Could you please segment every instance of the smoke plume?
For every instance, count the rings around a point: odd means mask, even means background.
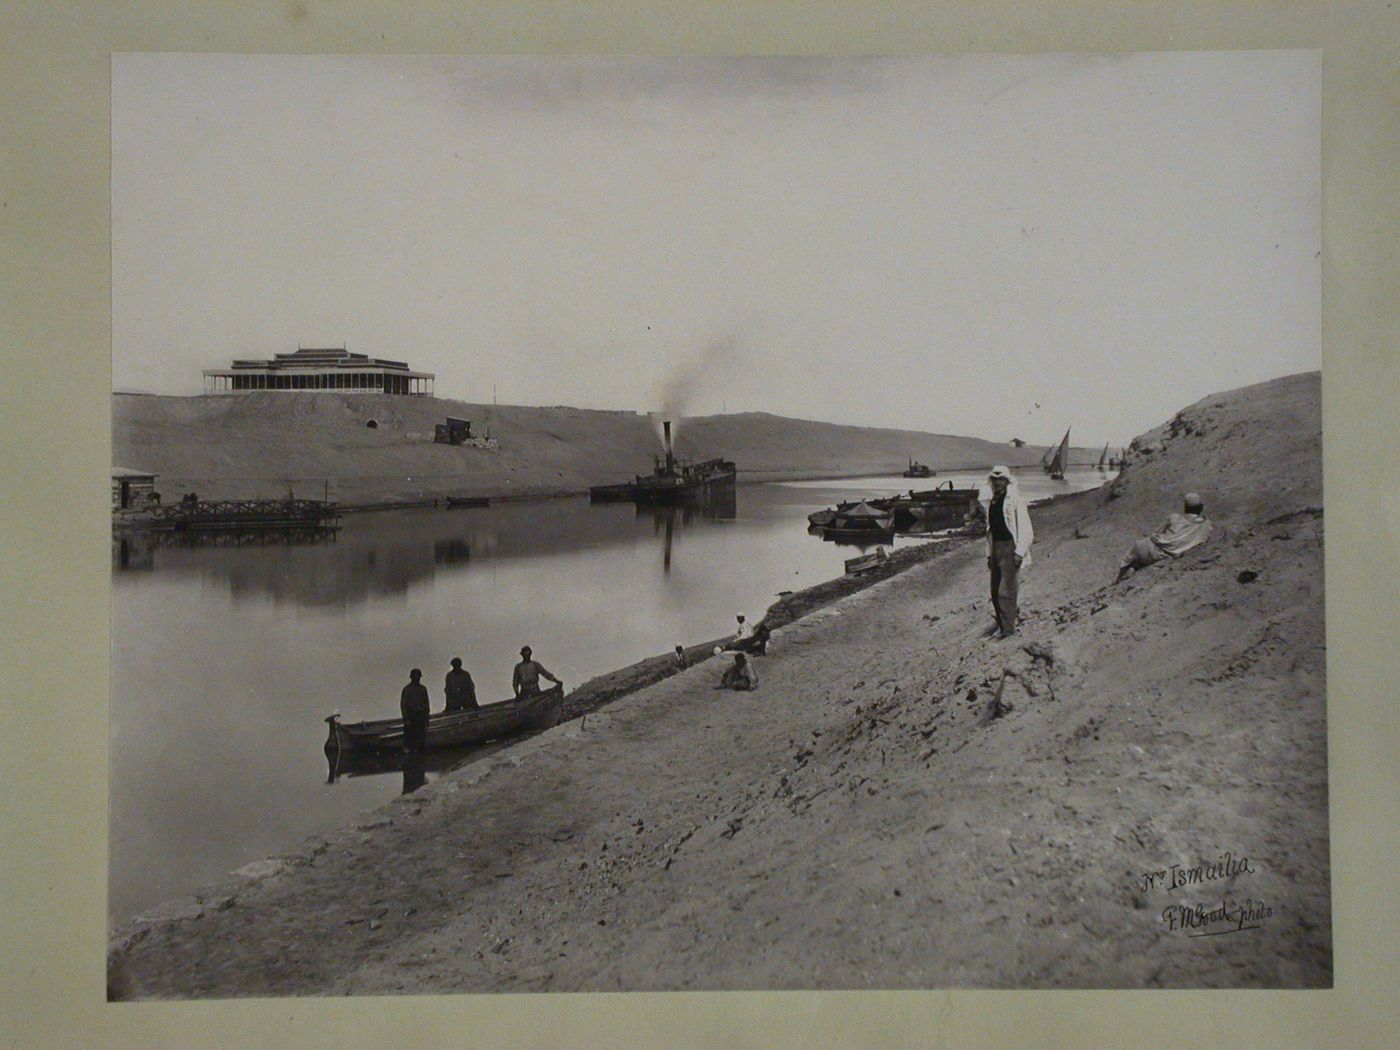
[[[710,341],[697,351],[685,357],[675,365],[662,383],[660,392],[661,412],[651,416],[658,443],[663,443],[662,420],[672,420],[672,439],[674,444],[678,436],[682,419],[702,396],[719,393],[733,367],[740,360],[741,344],[737,334],[730,334]]]

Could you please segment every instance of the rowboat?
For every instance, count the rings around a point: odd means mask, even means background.
[[[562,709],[563,689],[560,684],[545,691],[464,711],[446,712],[430,715],[426,738],[426,748],[458,747],[522,733],[550,728],[557,723]],[[343,724],[336,713],[326,718],[329,728],[325,751],[401,751],[404,744],[403,719],[387,719]]]
[[[852,559],[845,560],[844,565],[846,575],[858,575],[862,573],[880,567],[887,559],[887,555],[883,546],[878,546],[875,551]]]

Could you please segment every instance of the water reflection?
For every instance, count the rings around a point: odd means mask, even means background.
[[[870,530],[858,536],[852,535],[831,535],[819,527],[809,525],[809,532],[822,537],[823,541],[837,546],[854,548],[864,552],[879,546],[891,546],[897,537],[895,531]]]
[[[328,771],[326,783],[333,784],[342,778],[354,778],[399,773],[404,773],[404,794],[423,785],[428,773],[439,774],[452,768],[474,752],[471,748],[434,749],[413,753],[391,752],[350,752],[325,749]]]
[[[696,526],[700,522],[731,522],[737,520],[737,498],[733,484],[710,490],[706,499],[674,505],[636,504],[636,515],[638,520],[650,519],[652,524],[652,536],[661,540],[663,575],[669,575],[671,571],[676,531]]]
[[[589,504],[586,498],[509,503],[482,509],[468,516],[446,509],[417,509],[345,515],[338,531],[272,530],[243,534],[139,533],[113,538],[113,570],[192,574],[226,580],[234,599],[271,597],[275,602],[314,606],[352,607],[376,597],[401,595],[438,574],[486,568],[492,560],[547,557],[635,542],[644,530],[662,541],[662,573],[670,573],[679,533],[703,524],[736,520],[737,502],[734,486],[727,486],[702,503],[666,507],[625,504]],[[330,550],[288,550],[284,549],[330,545]],[[259,548],[284,547],[272,554]]]
[[[112,567],[119,570],[150,571],[156,569],[156,551],[161,550],[191,550],[196,549],[307,546],[335,543],[338,527],[309,526],[285,528],[170,530],[145,530],[117,533],[112,536]]]
[[[421,787],[426,783],[425,756],[420,750],[402,756],[402,785],[401,794],[407,795]]]

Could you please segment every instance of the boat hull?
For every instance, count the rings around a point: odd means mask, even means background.
[[[703,502],[722,492],[731,491],[735,484],[737,471],[735,464],[726,460],[714,460],[696,465],[669,466],[666,470],[625,483],[590,487],[590,501],[595,503],[628,501],[644,504],[671,505]]]
[[[430,716],[426,739],[426,748],[460,747],[502,737],[550,728],[558,722],[562,710],[563,686],[556,686],[543,692],[466,711],[438,713]],[[389,719],[342,724],[336,715],[327,718],[329,733],[325,747],[326,751],[353,751],[384,752],[401,751],[404,746],[403,719]]]
[[[881,566],[888,560],[884,550],[881,546],[877,551],[844,561],[845,574],[850,575],[858,575]]]

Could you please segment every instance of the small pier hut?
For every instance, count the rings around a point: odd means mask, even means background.
[[[114,514],[125,512],[144,512],[157,503],[158,499],[155,495],[155,480],[159,476],[155,473],[120,467],[113,467],[111,472],[112,476],[112,509]]]
[[[470,420],[447,416],[445,424],[435,424],[434,442],[453,445],[460,445],[473,438]]]

